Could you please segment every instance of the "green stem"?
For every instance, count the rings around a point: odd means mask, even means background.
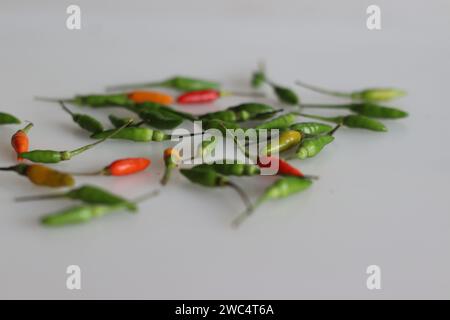
[[[61,194],[50,194],[44,195],[30,196],[16,197],[15,200],[17,202],[23,202],[30,201],[43,200],[52,199],[63,198],[67,196],[67,194],[63,193],[59,193]]]
[[[67,107],[64,102],[65,101],[60,100],[59,103],[60,105],[63,109],[65,111],[70,115],[73,117],[74,115],[74,113],[69,109]]]
[[[103,138],[95,142],[79,148],[71,151],[69,151],[70,158],[79,154],[87,150],[88,150],[112,137],[128,126],[133,122],[131,120],[119,128],[115,130]]]
[[[303,102],[300,106],[300,107],[304,108],[308,108],[327,109],[348,109],[352,107],[352,104],[303,104]]]
[[[226,185],[236,191],[244,203],[247,209],[246,211],[248,210],[252,210],[253,206],[247,194],[237,185],[233,182],[231,181],[227,181]]]
[[[135,83],[127,84],[112,86],[107,87],[106,90],[107,92],[116,91],[126,91],[132,89],[140,88],[157,87],[164,87],[167,83],[163,81],[164,82],[160,82],[140,83]]]
[[[135,200],[132,202],[136,204],[144,201],[158,195],[159,194],[159,190],[155,190],[151,192],[143,195],[135,199]]]
[[[295,113],[298,114],[300,116],[313,119],[320,120],[328,122],[336,123],[339,124],[342,117],[327,117],[315,115],[313,115],[302,113]]]
[[[353,94],[349,93],[337,91],[334,91],[323,88],[316,86],[311,85],[298,80],[294,83],[301,87],[306,88],[310,90],[318,92],[323,94],[330,95],[338,97],[351,98]]]
[[[61,102],[72,103],[76,100],[73,99],[63,98],[55,98],[45,97],[41,97],[37,96],[39,97],[34,97],[35,100],[49,102]]]
[[[247,209],[236,217],[232,222],[232,227],[235,228],[239,227],[239,226],[253,214],[256,208],[258,208],[261,203],[265,200],[265,197],[263,196],[259,198],[255,204],[250,207],[247,207]]]
[[[171,176],[172,170],[172,168],[170,168],[166,167],[165,170],[164,174],[161,180],[161,183],[162,185],[166,185],[169,180]]]

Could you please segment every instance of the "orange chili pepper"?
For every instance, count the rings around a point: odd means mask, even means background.
[[[24,152],[28,152],[29,150],[29,139],[27,134],[29,130],[33,127],[33,123],[29,123],[26,127],[22,129],[17,131],[12,137],[11,140],[11,144],[17,155],[17,160],[21,161],[23,160],[19,155]]]
[[[296,176],[300,177],[304,177],[304,174],[298,169],[294,167],[287,162],[274,156],[262,156],[261,159],[258,159],[258,166],[262,168],[266,168],[271,166],[273,161],[274,163],[278,162],[278,170],[277,174],[282,175]]]
[[[173,99],[172,96],[166,94],[161,92],[151,91],[134,91],[128,94],[128,99],[132,100],[133,102],[138,103],[151,102],[165,105],[169,105],[173,103]]]
[[[151,160],[146,158],[125,158],[127,159],[122,159],[114,161],[110,165],[103,169],[102,173],[106,175],[119,176],[127,175],[136,173],[144,170],[151,164]]]

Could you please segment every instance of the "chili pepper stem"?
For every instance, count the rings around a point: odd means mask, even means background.
[[[220,96],[223,97],[233,96],[244,97],[257,98],[261,98],[265,97],[265,94],[260,92],[251,92],[233,91],[220,91]]]
[[[119,128],[115,130],[108,135],[101,139],[95,142],[79,148],[71,151],[69,152],[70,156],[71,157],[75,156],[85,151],[90,149],[99,144],[105,141],[110,138],[111,138],[123,129],[130,125],[132,122],[131,120]]]
[[[153,190],[155,191],[150,192],[139,197],[133,200],[134,203],[139,203],[156,196],[159,194],[160,190]]]
[[[294,83],[297,85],[301,87],[306,88],[313,91],[320,93],[334,96],[338,97],[351,98],[351,93],[340,92],[338,91],[334,91],[326,89],[316,86],[311,85],[298,80]]]
[[[173,170],[170,168],[166,168],[163,176],[161,180],[161,184],[163,185],[166,185],[170,178]]]
[[[124,91],[133,89],[138,88],[146,88],[163,86],[167,83],[163,82],[159,82],[141,83],[136,83],[120,85],[110,86],[106,88],[107,93],[108,92],[117,91]]]
[[[44,97],[37,96],[33,98],[38,101],[53,102],[63,102],[70,103],[74,101],[73,99],[62,98],[58,98]]]
[[[299,105],[299,107],[304,108],[308,108],[325,109],[348,109],[350,105],[346,104],[303,104],[303,103]]]
[[[343,125],[339,124],[335,126],[328,134],[328,135],[333,136],[336,131]]]
[[[64,102],[65,101],[59,100],[61,101],[58,101],[60,105],[63,109],[65,111],[69,114],[69,115],[74,116],[74,114],[71,110],[67,108]]]
[[[30,122],[30,123],[26,125],[23,129],[19,130],[25,133],[29,133],[28,132],[34,125],[34,124]]]
[[[62,198],[63,198],[67,195],[65,194],[47,194],[45,195],[27,196],[20,197],[16,197],[15,200],[17,202],[24,202],[42,200],[53,199]]]
[[[247,209],[248,210],[252,210],[253,206],[248,196],[243,190],[242,188],[241,188],[233,182],[231,181],[227,181],[226,185],[236,191],[243,201]]]
[[[249,207],[235,218],[233,220],[231,224],[231,225],[233,228],[237,228],[252,215],[257,207],[265,200],[264,197],[261,197],[261,198],[257,200],[257,202]]]
[[[324,117],[316,115],[307,114],[299,112],[296,112],[294,113],[300,116],[313,119],[320,120],[328,122],[333,122],[329,120],[331,119],[327,117]]]

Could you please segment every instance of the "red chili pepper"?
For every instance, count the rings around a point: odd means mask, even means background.
[[[192,91],[185,93],[181,95],[177,98],[177,102],[180,104],[189,104],[208,103],[212,102],[216,100],[222,96],[220,92],[216,90],[210,89],[208,90],[204,90]]]
[[[27,134],[29,130],[33,127],[33,123],[29,123],[26,127],[22,129],[17,131],[12,137],[11,140],[11,144],[17,155],[17,160],[22,161],[23,159],[19,157],[19,154],[30,151],[29,150],[29,139]]]
[[[105,175],[120,176],[132,174],[145,170],[151,163],[151,159],[141,158],[125,158],[127,159],[122,159],[114,161],[110,165],[103,169],[102,173]]]
[[[262,168],[270,167],[272,164],[272,162],[278,162],[278,170],[277,174],[284,175],[293,176],[304,177],[304,174],[298,169],[294,167],[287,162],[283,160],[273,156],[264,156],[258,159],[258,165]]]

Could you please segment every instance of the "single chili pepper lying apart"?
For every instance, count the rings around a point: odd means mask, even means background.
[[[256,126],[255,129],[285,129],[292,125],[295,121],[298,116],[297,114],[292,113],[289,113],[282,115],[273,119],[263,123]]]
[[[371,131],[386,132],[387,128],[380,122],[374,119],[369,118],[361,115],[352,115],[332,117],[327,117],[300,113],[301,116],[314,119],[321,120],[334,123],[343,125],[350,128],[357,128],[371,130]]]
[[[248,197],[242,189],[237,185],[230,180],[226,176],[219,173],[215,171],[202,168],[194,168],[188,169],[180,169],[181,174],[185,176],[190,182],[197,184],[207,187],[229,187],[236,191],[246,205],[248,210],[252,206],[250,201]]]
[[[11,144],[17,155],[17,160],[22,161],[20,160],[24,160],[18,156],[20,154],[29,150],[29,139],[27,134],[29,130],[33,127],[33,123],[29,123],[29,124],[24,127],[24,128],[19,130],[12,136],[11,140]]]
[[[299,144],[302,139],[302,135],[299,131],[293,130],[287,130],[282,132],[275,143],[269,142],[263,149],[261,155],[270,155],[274,153],[278,153],[289,149]]]
[[[116,134],[109,138],[114,139],[127,140],[137,142],[148,142],[153,141],[158,142],[170,140],[173,138],[177,138],[190,137],[198,134],[202,134],[201,132],[184,135],[171,135],[159,130],[154,130],[149,128],[137,127],[126,127]],[[91,138],[98,139],[103,139],[110,136],[115,130],[107,130],[100,133],[95,134],[91,135]]]
[[[408,113],[400,109],[391,107],[383,106],[369,102],[365,102],[363,103],[337,104],[302,104],[301,107],[304,108],[319,108],[342,109],[347,109],[354,112],[364,116],[376,118],[393,119],[398,119],[407,117]]]
[[[268,79],[265,72],[264,67],[260,66],[259,70],[253,73],[251,81],[252,87],[256,88],[260,87],[263,83],[265,83],[272,87],[275,94],[280,102],[290,105],[299,105],[300,100],[297,94],[292,90],[286,87],[281,86],[276,84]]]
[[[21,122],[19,119],[12,115],[7,113],[1,112],[0,113],[0,125],[13,124],[20,124]]]
[[[173,169],[177,168],[178,166],[181,162],[181,157],[177,149],[173,148],[168,148],[164,150],[164,152],[163,157],[165,165],[165,171],[163,176],[161,180],[161,185],[166,185],[170,178]]]
[[[75,224],[84,223],[88,222],[96,218],[99,218],[107,214],[120,210],[128,209],[128,202],[122,202],[112,205],[79,205],[67,208],[45,216],[41,219],[41,223],[47,226],[55,227],[60,226]],[[157,195],[158,191],[154,191],[149,194],[144,196],[133,202],[134,205],[153,196]]]
[[[120,159],[113,162],[109,165],[105,167],[101,170],[93,173],[75,173],[74,175],[94,175],[117,176],[122,176],[129,175],[140,172],[144,170],[151,164],[151,160],[146,158],[123,158],[125,159]]]
[[[270,106],[265,104],[253,103],[245,103],[232,107],[230,107],[224,110],[205,114],[198,118],[202,120],[207,119],[211,119],[222,120],[228,122],[236,122],[252,120],[261,120],[269,118],[278,112],[283,110],[275,110]]]
[[[248,208],[248,209],[233,220],[232,225],[233,227],[237,227],[243,223],[254,211],[258,206],[266,201],[270,200],[283,198],[291,195],[297,193],[301,192],[309,188],[312,184],[312,180],[297,177],[287,176],[279,179],[265,190],[262,196],[256,201],[255,205]]]
[[[110,138],[111,138],[125,128],[124,126],[115,130],[111,131],[100,140],[96,142],[79,148],[71,151],[65,151],[43,150],[35,150],[19,154],[20,157],[29,160],[33,162],[48,163],[56,163],[69,160],[73,157],[83,152],[88,150]]]
[[[260,93],[241,92],[229,91],[222,91],[211,89],[204,90],[190,91],[180,95],[177,99],[177,104],[193,104],[210,103],[215,101],[222,97],[233,96],[251,97],[254,98],[260,97],[264,97],[264,95]]]
[[[89,132],[94,133],[102,132],[104,130],[103,126],[99,121],[92,117],[88,115],[84,114],[73,113],[71,110],[66,107],[63,101],[60,101],[60,104],[63,109],[64,110],[71,116],[74,122],[78,124],[81,128]]]
[[[348,98],[355,100],[370,101],[374,102],[381,101],[387,101],[395,99],[406,95],[406,92],[403,90],[392,88],[374,88],[366,89],[358,91],[350,92],[346,92],[334,91],[326,89],[320,87],[307,84],[301,81],[296,81],[295,83],[300,86],[317,92],[333,96]]]
[[[129,93],[128,94],[128,98],[134,102],[137,103],[152,102],[164,105],[169,105],[173,103],[173,98],[169,95],[161,92],[151,91],[134,91]]]
[[[15,200],[20,202],[25,201],[31,201],[64,198],[81,201],[87,204],[102,205],[115,205],[122,204],[130,210],[135,212],[137,208],[135,204],[121,197],[103,189],[98,187],[89,185],[85,185],[78,188],[73,189],[67,192],[56,194],[43,195],[19,197]]]
[[[145,83],[140,83],[120,85],[108,87],[106,91],[112,91],[127,90],[135,88],[161,87],[183,91],[190,91],[212,89],[219,89],[220,85],[218,82],[181,76],[177,76],[161,81]]]
[[[40,186],[55,187],[53,188],[64,187],[68,187],[73,186],[75,182],[73,176],[67,173],[63,173],[41,165],[34,164],[30,165],[24,164],[19,164],[14,166],[5,168],[0,168],[0,170],[5,171],[13,171],[21,175],[25,176],[33,183]]]
[[[318,135],[330,132],[333,128],[329,125],[321,123],[315,122],[303,122],[301,123],[296,123],[291,125],[290,128],[291,130],[295,130],[300,132],[304,135],[311,136]]]

